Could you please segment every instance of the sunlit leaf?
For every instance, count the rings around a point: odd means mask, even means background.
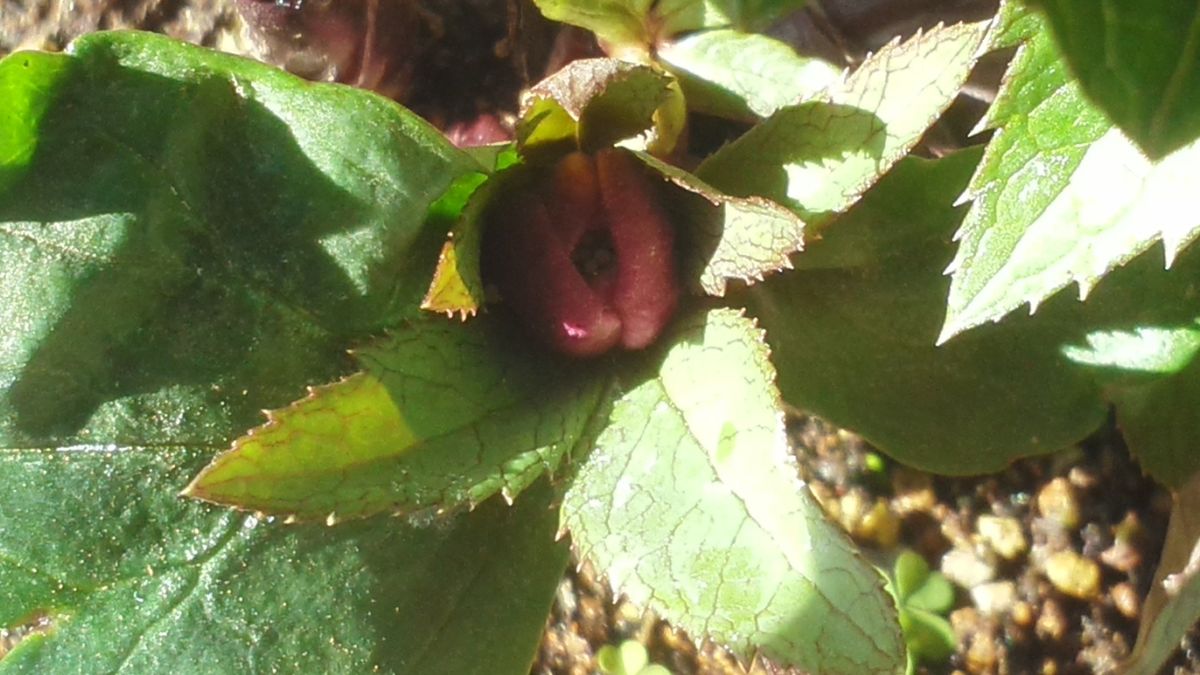
[[[723,309],[697,314],[680,322],[657,374],[631,389],[616,403],[608,425],[568,491],[563,503],[563,524],[584,559],[592,561],[617,592],[650,607],[693,636],[714,638],[744,657],[759,649],[779,660],[822,673],[897,673],[903,666],[903,649],[893,606],[877,572],[857,555],[844,533],[827,519],[799,477],[789,450],[768,352],[757,327],[734,311]]]
[[[868,59],[843,83],[831,88],[826,99],[786,107],[706,159],[696,171],[699,178],[735,196],[760,195],[794,208],[803,216],[837,213],[848,208],[897,161],[906,155],[947,106],[953,101],[975,61],[987,25],[983,24],[960,24],[932,29],[902,43],[893,42]]]
[[[690,194],[676,196],[677,231],[686,252],[682,265],[685,279],[698,279],[700,289],[711,295],[724,295],[727,280],[734,279],[749,283],[763,279],[766,274],[791,267],[790,255],[803,247],[804,222],[791,211],[767,199],[759,197],[734,197],[724,194],[688,172],[640,152],[641,159],[671,182]]]
[[[657,55],[680,80],[691,110],[727,117],[751,119],[770,116],[782,107],[815,97],[832,85],[840,83],[840,70],[819,58],[799,56],[789,45],[766,36],[725,29],[700,32],[664,46]]]
[[[1083,298],[1106,273],[1124,264],[1159,240],[1165,244],[1167,266],[1200,232],[1200,194],[1190,187],[1200,166],[1200,141],[1155,162],[1151,162],[1084,97],[1038,15],[1010,3],[992,41],[996,47],[1020,44],[1000,92],[983,124],[997,130],[965,195],[973,204],[958,235],[960,250],[947,271],[953,275],[946,319],[939,340],[943,342],[971,327],[998,320],[1025,303],[1035,308],[1058,290],[1077,283]]]

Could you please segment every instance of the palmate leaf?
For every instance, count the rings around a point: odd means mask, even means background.
[[[1005,7],[991,45],[998,47],[1020,44],[1001,91],[982,124],[997,131],[965,196],[974,201],[958,235],[960,250],[947,271],[953,275],[946,319],[939,340],[943,342],[969,328],[1001,318],[1024,303],[1034,308],[1066,285],[1077,283],[1084,298],[1101,277],[1161,240],[1165,246],[1167,265],[1200,233],[1200,195],[1190,187],[1200,164],[1200,142],[1187,146],[1156,162],[1151,162],[1084,97],[1038,15],[1009,2]]]
[[[386,99],[344,87],[313,85],[262,65],[145,34],[111,32],[82,39],[65,55],[15,54],[0,62],[0,119],[25,119],[18,131],[0,139],[0,399],[0,625],[7,628],[48,613],[55,630],[26,640],[0,663],[0,672],[144,671],[148,672],[349,671],[420,672],[527,671],[565,557],[552,541],[551,493],[534,489],[512,509],[499,500],[435,529],[414,532],[395,520],[378,520],[333,531],[323,527],[286,528],[178,498],[177,492],[206,459],[260,419],[259,410],[285,405],[309,385],[334,380],[350,368],[345,347],[416,312],[444,233],[425,228],[425,211],[459,175],[480,169],[431,127]]]
[[[1098,3],[1091,0],[1034,0],[1030,3],[1043,11],[1065,58],[1086,95],[1152,158],[1159,159],[1189,144],[1200,135],[1200,6],[1175,0],[1120,0]]]
[[[842,531],[828,521],[798,476],[788,446],[772,368],[760,330],[734,310],[719,309],[681,319],[658,373],[620,397],[591,457],[580,468],[562,504],[563,524],[584,559],[592,561],[618,591],[639,604],[648,605],[697,638],[710,637],[745,656],[758,649],[779,660],[821,673],[892,673],[901,670],[904,656],[894,607],[877,572],[860,558]]]
[[[831,87],[827,100],[811,101],[783,108],[705,160],[696,171],[697,177],[734,196],[760,195],[791,207],[809,221],[846,210],[899,159],[906,155],[957,94],[975,62],[986,28],[986,24],[962,24],[938,27],[901,43],[893,42],[868,59],[841,84]]]
[[[483,316],[465,325],[432,318],[412,323],[385,340],[354,353],[363,371],[337,383],[314,389],[307,398],[269,414],[269,422],[237,440],[231,450],[215,459],[184,492],[190,496],[299,520],[325,519],[328,523],[386,512],[452,511],[476,505],[499,491],[509,503],[537,478],[556,469],[565,458],[590,448],[592,418],[604,416],[604,379],[592,368],[537,353],[496,321]]]

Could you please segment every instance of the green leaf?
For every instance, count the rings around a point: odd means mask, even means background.
[[[485,296],[481,272],[480,253],[484,224],[480,221],[497,184],[484,174],[470,173],[459,177],[443,197],[430,207],[430,221],[437,219],[453,223],[439,256],[429,288],[421,303],[421,309],[447,314],[451,318],[458,313],[463,320],[475,315],[483,304]]]
[[[1189,326],[1174,328],[1144,326],[1131,330],[1097,331],[1086,336],[1087,346],[1066,345],[1062,351],[1068,358],[1080,364],[1122,372],[1147,373],[1169,375],[1178,372],[1189,364],[1200,351],[1200,322]]]
[[[965,196],[974,201],[959,234],[960,248],[948,270],[953,276],[946,319],[939,340],[944,341],[972,327],[999,319],[1026,302],[1033,308],[1057,291],[1075,282],[1084,298],[1100,278],[1162,239],[1168,266],[1200,232],[1200,196],[1190,187],[1200,166],[1200,142],[1183,148],[1158,162],[1150,162],[1084,98],[1038,16],[1008,4],[993,44],[1000,46],[1021,43],[997,98],[982,125],[998,129]]]
[[[974,63],[986,28],[985,24],[960,24],[932,29],[903,43],[891,43],[866,61],[845,82],[832,88],[826,101],[813,101],[786,107],[706,159],[697,170],[697,175],[717,188],[736,196],[760,195],[789,206],[811,222],[814,216],[841,212],[848,208],[892,165],[911,150],[929,126],[953,100]]]
[[[509,503],[530,484],[591,441],[589,422],[602,411],[604,385],[593,369],[535,353],[518,337],[487,317],[464,325],[431,318],[409,325],[382,342],[355,352],[364,371],[334,384],[313,389],[307,398],[268,414],[269,422],[237,440],[232,449],[216,458],[185,491],[185,495],[298,520],[326,519],[328,523],[390,511],[398,513],[441,512],[474,506],[500,491]]]
[[[654,5],[649,24],[657,27],[656,35],[660,46],[670,38],[678,34],[709,29],[731,28],[751,32],[763,30],[780,17],[803,6],[806,0],[660,0]]]
[[[137,672],[237,673],[254,672],[519,673],[527,672],[566,558],[565,546],[552,543],[556,519],[546,484],[531,490],[512,508],[495,501],[466,516],[427,529],[412,529],[397,521],[375,520],[331,529],[320,526],[286,526],[177,499],[172,490],[202,463],[208,452],[173,446],[137,447],[84,445],[27,449],[6,444],[0,451],[0,533],[0,626],[11,626],[37,615],[49,615],[52,631],[27,638],[0,662],[0,673]]]
[[[1085,94],[1153,159],[1162,158],[1200,137],[1200,8],[1196,4],[1171,0],[1121,0],[1099,4],[1091,0],[1037,0],[1033,3],[1045,13],[1054,36]]]
[[[894,566],[895,588],[897,600],[902,603],[927,580],[930,574],[930,569],[924,557],[910,550],[905,550],[897,558]]]
[[[284,405],[311,383],[330,381],[347,371],[346,345],[415,312],[444,233],[424,227],[425,212],[457,176],[479,168],[430,126],[384,98],[343,87],[314,85],[256,63],[139,33],[105,33],[79,39],[52,91],[39,78],[5,78],[11,96],[0,97],[0,120],[44,104],[34,150],[14,184],[0,188],[0,513],[0,623],[7,628],[44,613],[54,618],[54,631],[29,638],[0,663],[0,672],[253,672],[438,672],[527,672],[563,562],[563,549],[550,543],[555,521],[548,492],[530,492],[511,510],[496,500],[467,517],[421,532],[384,520],[338,528],[268,526],[254,518],[177,499],[176,492],[210,455],[258,420],[260,409]],[[0,62],[0,74],[24,67],[19,53]],[[17,157],[11,136],[3,136],[0,157]]]
[[[813,98],[840,80],[840,70],[818,58],[799,56],[789,45],[766,36],[725,29],[700,32],[664,46],[658,52],[658,57],[671,72],[678,77],[690,108],[694,111],[736,119],[752,119],[769,116],[785,106]]]
[[[606,58],[574,60],[559,71],[535,85],[525,94],[522,104],[522,120],[518,127],[518,134],[523,150],[536,149],[540,145],[556,147],[568,140],[574,140],[578,148],[586,152],[594,152],[639,135],[653,127],[653,114],[669,97],[669,77],[647,66]]]
[[[1129,659],[1121,665],[1121,672],[1127,675],[1154,675],[1161,672],[1164,662],[1179,649],[1181,640],[1200,618],[1200,567],[1197,563],[1200,545],[1200,473],[1195,473],[1174,493],[1174,503],[1162,554],[1146,599],[1143,605],[1137,639]]]
[[[951,584],[942,573],[934,571],[928,573],[919,586],[911,590],[902,603],[905,607],[911,610],[923,611],[938,615],[947,613],[953,605],[955,593]]]
[[[618,646],[605,645],[598,651],[596,659],[601,672],[610,675],[638,675],[644,671],[649,661],[648,654],[644,646],[636,640],[630,639],[623,642]]]
[[[1017,457],[1060,449],[1097,428],[1106,412],[1093,378],[1075,368],[1059,353],[1062,343],[1079,338],[1079,317],[1037,321],[1028,317],[967,335],[947,345],[934,346],[949,281],[941,274],[952,253],[949,239],[963,212],[951,205],[970,174],[979,153],[963,152],[935,162],[913,158],[904,160],[852,210],[828,228],[826,236],[795,258],[798,269],[772,278],[748,290],[750,306],[766,330],[786,401],[855,431],[905,463],[938,473],[979,473],[998,470]],[[833,267],[847,248],[843,234],[855,244],[869,242],[852,267]],[[807,269],[804,262],[812,255],[822,263]]]
[[[684,256],[682,264],[684,279],[697,279],[702,292],[717,296],[725,295],[727,279],[737,279],[749,283],[763,279],[766,274],[791,267],[790,255],[803,247],[804,222],[789,210],[769,200],[758,197],[731,197],[708,185],[688,172],[643,153],[637,153],[640,159],[671,182],[687,192],[682,195],[676,194],[674,209]]]
[[[902,608],[899,615],[901,625],[909,651],[920,662],[931,664],[944,664],[954,652],[958,641],[949,622],[943,617],[933,613],[918,609],[906,609]]]
[[[38,145],[38,133],[43,116],[53,101],[60,83],[68,77],[72,60],[61,55],[33,52],[23,52],[5,61],[5,66],[0,69],[0,100],[7,102],[0,110],[0,193],[14,182],[27,167]]]
[[[1143,469],[1157,480],[1169,486],[1178,487],[1191,476],[1200,471],[1200,451],[1195,442],[1200,434],[1200,360],[1194,357],[1190,364],[1179,373],[1142,384],[1132,384],[1116,387],[1110,396],[1116,407],[1117,420],[1128,445]]]
[[[442,234],[424,229],[424,212],[458,175],[476,169],[473,161],[447,144],[436,130],[384,98],[348,88],[314,85],[259,64],[142,33],[105,33],[75,41],[71,66],[40,126],[37,151],[22,179],[0,195],[0,320],[7,337],[0,375],[7,406],[0,421],[31,437],[72,438],[89,424],[89,436],[111,437],[114,427],[133,422],[149,436],[187,421],[204,424],[223,442],[256,422],[259,409],[289,401],[304,384],[331,380],[344,371],[347,343],[417,311]],[[19,66],[23,57],[12,55],[0,68]]]
[[[533,0],[545,18],[581,27],[591,31],[602,41],[618,46],[638,47],[652,44],[653,38],[646,24],[649,9],[654,4],[654,0]]]
[[[618,592],[656,611],[697,638],[712,637],[744,657],[759,648],[778,660],[822,673],[898,672],[904,660],[893,604],[877,572],[860,558],[842,531],[825,519],[819,506],[798,478],[791,458],[768,353],[757,328],[734,310],[719,309],[681,319],[657,375],[629,390],[616,404],[609,424],[563,499],[563,522],[584,559],[593,561]]]
[[[1196,413],[1200,405],[1200,321],[1177,327],[1140,326],[1132,330],[1101,330],[1086,335],[1088,346],[1066,345],[1063,351],[1072,360],[1094,371],[1099,379],[1108,384],[1108,398],[1115,404],[1118,422],[1128,445],[1145,471],[1167,486],[1179,486],[1200,469],[1200,454],[1194,445],[1200,426]],[[1149,296],[1153,301],[1162,302],[1160,298]]]
[[[625,55],[634,60],[643,60],[649,56],[651,48],[663,44],[677,34],[705,29],[726,28],[754,31],[765,28],[778,18],[803,6],[804,0],[533,0],[543,15],[553,20],[578,26],[594,32],[609,55],[618,56]]]

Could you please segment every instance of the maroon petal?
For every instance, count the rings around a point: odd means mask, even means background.
[[[561,159],[552,172],[550,196],[546,203],[557,233],[569,250],[575,249],[588,230],[605,224],[599,219],[600,195],[594,161],[590,156],[580,152],[574,152]]]
[[[620,341],[621,322],[619,316],[586,281],[572,262],[569,250],[556,234],[547,207],[531,195],[521,194],[510,203],[502,205],[503,211],[489,225],[485,244],[486,266],[506,301],[532,332],[554,348],[573,356],[596,356],[609,350]]]
[[[596,157],[597,173],[605,212],[616,256],[616,285],[611,300],[622,321],[621,344],[628,349],[642,349],[654,342],[674,314],[679,298],[678,278],[675,263],[673,230],[643,165],[628,153],[616,149],[599,152]]]

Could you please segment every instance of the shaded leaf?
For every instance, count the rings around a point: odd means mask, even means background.
[[[1167,265],[1200,233],[1200,197],[1190,186],[1200,165],[1200,142],[1182,149],[1156,163],[1151,163],[1083,97],[1038,15],[1008,4],[994,42],[997,47],[1021,42],[997,99],[982,124],[997,130],[965,195],[974,201],[959,234],[960,248],[948,271],[953,277],[941,342],[976,325],[998,320],[1026,302],[1033,308],[1070,283],[1077,283],[1084,298],[1101,277],[1161,240],[1165,243]]]
[[[688,172],[643,153],[637,153],[641,159],[675,185],[692,194],[676,201],[678,233],[686,253],[681,265],[685,279],[698,279],[700,287],[706,294],[724,296],[727,279],[737,279],[748,283],[760,280],[768,273],[791,267],[789,255],[803,248],[804,222],[791,211],[767,199],[758,197],[734,197],[724,194]]]
[[[581,445],[590,445],[589,422],[602,412],[604,381],[591,370],[535,353],[491,319],[480,318],[465,326],[430,318],[400,330],[386,340],[355,352],[364,371],[337,383],[311,390],[309,397],[268,415],[270,421],[237,440],[231,450],[217,457],[184,492],[189,496],[300,520],[327,519],[328,523],[385,512],[450,511],[475,505],[500,491],[509,503],[538,477],[554,470]]]
[[[840,212],[852,205],[875,181],[914,146],[927,129],[953,100],[975,61],[987,25],[981,24],[957,24],[920,34],[903,43],[891,43],[861,65],[843,84],[831,88],[826,101],[811,101],[782,109],[706,159],[696,171],[698,177],[735,196],[761,195],[797,210],[805,218]]]
[[[725,29],[700,32],[664,46],[658,51],[658,57],[679,79],[690,107],[693,111],[737,119],[752,119],[769,116],[784,106],[813,98],[840,80],[840,70],[818,58],[799,56],[789,45],[766,36]]]
[[[1191,476],[1200,471],[1200,450],[1195,442],[1200,434],[1200,359],[1193,358],[1190,364],[1179,373],[1140,385],[1134,384],[1116,388],[1109,396],[1116,406],[1117,421],[1129,447],[1143,469],[1157,480],[1169,486],[1178,487]]]
[[[1137,639],[1129,659],[1120,666],[1119,671],[1125,675],[1153,675],[1159,672],[1165,661],[1179,649],[1181,640],[1200,618],[1200,473],[1193,473],[1175,493],[1171,517],[1165,540],[1165,545],[1147,597],[1143,605]]]
[[[353,340],[414,312],[427,284],[441,234],[424,231],[425,211],[458,175],[475,169],[474,162],[447,144],[438,131],[384,98],[347,88],[316,86],[257,63],[140,33],[105,33],[75,41],[69,76],[62,79],[38,129],[39,145],[22,178],[0,196],[0,317],[7,353],[0,361],[4,405],[0,424],[33,438],[113,438],[111,430],[131,423],[147,437],[186,422],[200,424],[223,442],[256,422],[259,408],[281,405],[308,383],[332,380],[345,370],[344,348]],[[21,66],[21,55],[0,62],[0,71]]]
[[[615,405],[610,422],[564,498],[563,522],[584,559],[593,561],[617,591],[639,604],[650,606],[691,635],[711,637],[744,656],[759,648],[776,659],[822,673],[896,672],[902,667],[903,653],[893,606],[876,571],[860,558],[842,531],[828,521],[798,476],[788,445],[768,352],[755,325],[732,310],[720,309],[681,320],[658,374],[629,391]]]
[[[5,504],[0,529],[0,626],[9,626],[41,613],[51,617],[52,631],[27,638],[0,662],[0,673],[139,672],[237,673],[244,672],[527,673],[566,559],[566,547],[553,543],[556,514],[547,507],[552,495],[545,485],[531,490],[512,508],[497,501],[435,528],[411,529],[396,521],[364,522],[331,529],[320,526],[283,526],[177,499],[172,489],[200,466],[208,452],[161,445],[152,448],[83,445],[40,449],[0,448],[0,503]]]
[[[939,308],[950,282],[941,273],[952,254],[950,237],[963,211],[950,205],[969,177],[978,153],[963,152],[935,162],[913,158],[904,160],[853,209],[827,230],[826,236],[796,257],[797,270],[776,276],[748,290],[749,305],[766,330],[783,395],[788,402],[858,432],[885,451],[908,464],[939,473],[977,473],[999,470],[1016,457],[1060,449],[1093,431],[1106,417],[1098,386],[1089,375],[1075,369],[1058,351],[1064,342],[1078,337],[1079,317],[1007,322],[937,348],[934,343],[943,316]],[[825,247],[844,252],[843,232],[855,242],[878,241],[864,247],[855,267],[827,266],[842,256],[821,254]],[[823,258],[823,264],[809,270],[802,267],[809,256]]]
[[[1152,158],[1162,158],[1200,137],[1200,5],[1172,0],[1121,0],[1100,5],[1090,0],[1037,0],[1032,3],[1044,11],[1063,54],[1088,97]]]

